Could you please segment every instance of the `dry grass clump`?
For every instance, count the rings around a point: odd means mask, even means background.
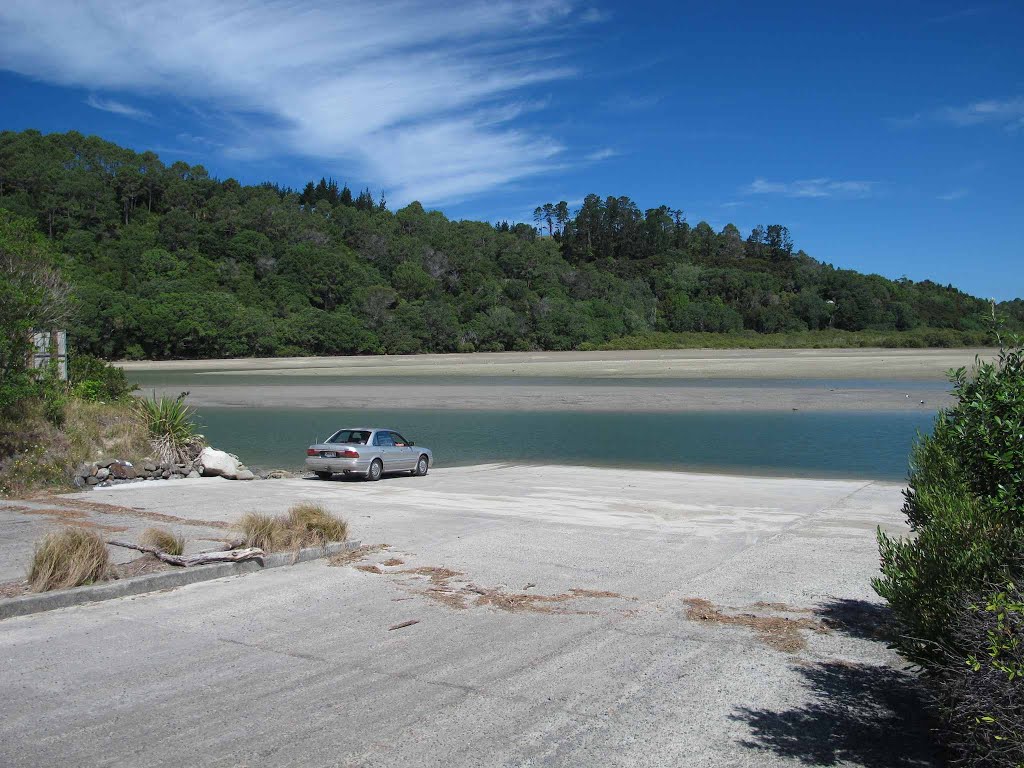
[[[245,547],[256,547],[269,552],[279,548],[284,538],[283,518],[255,512],[250,512],[243,515],[238,524],[240,530],[245,540]]]
[[[70,528],[66,528],[58,532],[48,534],[36,547],[29,570],[28,579],[31,589],[37,592],[73,587],[100,581],[106,577],[110,568],[109,554],[106,545],[99,535],[93,531]]]
[[[320,504],[301,503],[292,507],[286,515],[277,517],[259,513],[246,513],[240,521],[239,526],[248,547],[258,547],[268,552],[294,550],[314,546],[324,547],[328,542],[345,541],[348,535],[347,522],[324,509]]]
[[[169,555],[183,555],[186,539],[182,536],[175,536],[172,532],[162,528],[152,527],[145,530],[140,538],[140,543],[144,545],[154,547]]]
[[[329,542],[343,541],[347,539],[348,533],[347,522],[333,515],[320,505],[306,502],[298,504],[290,508],[286,521],[286,525],[296,539],[296,546],[324,546]]]

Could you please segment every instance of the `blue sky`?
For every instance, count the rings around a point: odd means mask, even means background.
[[[156,149],[164,160],[203,163],[217,177],[297,186],[323,175],[385,193],[393,209],[415,198],[456,218],[529,220],[533,207],[545,201],[578,203],[587,193],[630,196],[643,208],[665,203],[719,229],[730,221],[746,232],[757,223],[787,224],[798,246],[825,262],[893,277],[928,278],[1000,300],[1024,295],[1024,53],[1019,39],[1024,13],[1021,2],[772,3],[750,2],[681,3],[461,0],[446,3],[291,1],[153,3],[139,0],[120,10],[108,2],[6,0],[0,9],[0,128],[90,132],[135,149]]]

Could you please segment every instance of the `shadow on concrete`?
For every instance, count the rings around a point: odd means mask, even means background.
[[[914,675],[884,666],[831,662],[797,668],[810,695],[810,701],[801,707],[783,711],[739,709],[730,718],[748,724],[752,736],[741,742],[744,746],[799,760],[806,765],[827,766],[846,764],[875,768],[919,768],[944,766],[946,762],[934,733],[936,723],[924,688]]]
[[[833,599],[815,609],[815,614],[829,629],[842,634],[860,639],[873,640],[889,643],[895,639],[898,633],[898,628],[891,610],[887,604],[851,599]]]
[[[364,483],[368,482],[365,476],[356,474],[336,474],[328,479],[322,479],[311,473],[300,476],[300,479],[318,482]],[[408,479],[412,476],[409,471],[386,472],[378,482],[398,479],[403,477]]]

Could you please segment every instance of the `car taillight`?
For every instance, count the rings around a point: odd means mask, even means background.
[[[306,452],[307,456],[314,456],[318,455],[318,451],[312,448],[307,448]]]
[[[349,458],[359,458],[359,454],[356,450],[350,449],[345,449],[341,454],[342,457]]]

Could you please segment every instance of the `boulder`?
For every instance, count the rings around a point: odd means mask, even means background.
[[[203,476],[219,476],[233,479],[238,473],[238,461],[226,452],[207,447],[202,450],[195,463]]]
[[[254,473],[247,469],[245,469],[238,472],[235,476],[235,480],[253,480],[255,476],[254,477]]]
[[[157,465],[152,462],[145,462],[144,467],[145,471],[152,473],[157,469]]]
[[[97,472],[95,476],[98,481],[102,481],[106,479],[111,473],[109,469],[105,467],[102,467],[97,470]]]
[[[189,478],[200,478],[201,476],[199,472],[195,470],[191,470],[187,476]]]
[[[109,459],[105,459],[99,460],[95,462],[98,468],[109,468],[110,465],[118,461],[116,458],[111,458]]]
[[[96,476],[90,476],[85,481],[87,485],[91,486],[98,485],[99,481]]]
[[[121,461],[110,464],[108,470],[110,478],[121,480],[128,480],[135,479],[138,474],[132,463]]]

